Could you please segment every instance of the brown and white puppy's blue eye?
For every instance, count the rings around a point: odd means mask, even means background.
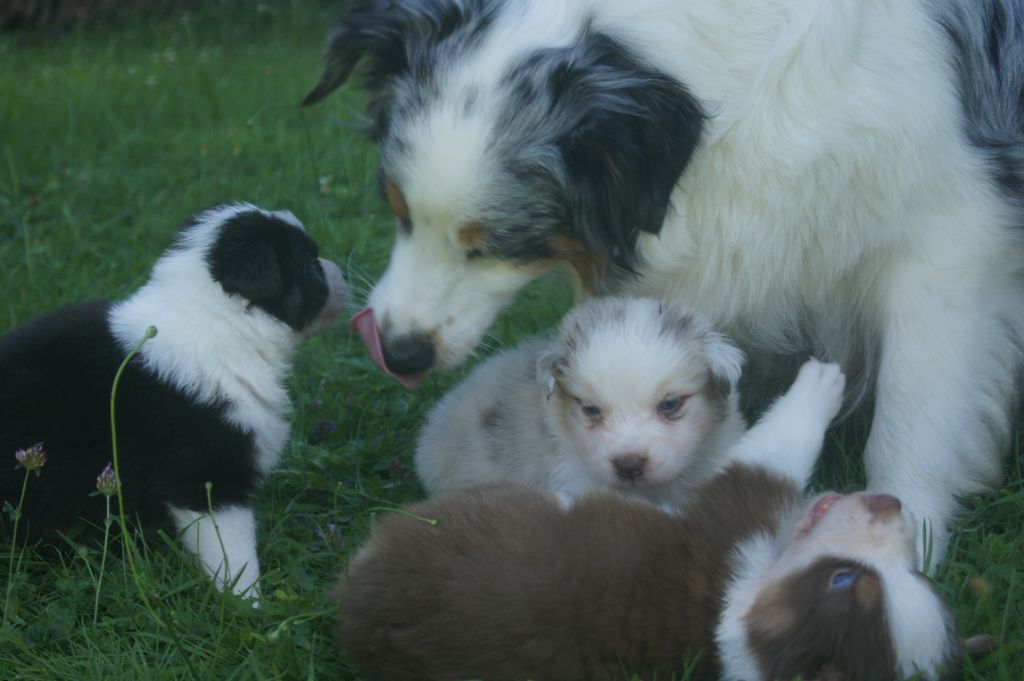
[[[829,591],[838,591],[847,589],[853,586],[856,582],[857,575],[853,569],[843,568],[832,573],[829,583]]]
[[[681,411],[688,397],[687,395],[672,395],[667,396],[658,403],[657,407],[657,411],[660,416],[665,418],[672,419],[678,418]]]

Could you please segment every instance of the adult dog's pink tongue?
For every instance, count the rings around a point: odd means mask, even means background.
[[[375,363],[388,375],[394,378],[408,390],[414,390],[422,380],[423,375],[403,375],[395,373],[388,368],[385,361],[379,333],[375,319],[373,308],[368,307],[361,311],[351,319],[350,325],[359,335],[364,345],[367,349]]]

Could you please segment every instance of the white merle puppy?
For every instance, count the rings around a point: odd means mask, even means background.
[[[435,495],[465,486],[504,480],[534,484],[573,498],[596,488],[612,488],[662,504],[678,506],[691,488],[724,466],[726,450],[746,431],[736,388],[744,355],[703,318],[683,306],[646,299],[608,297],[588,300],[567,313],[554,337],[532,340],[486,361],[434,408],[420,436],[415,457],[417,471],[426,489]]]
[[[788,681],[797,677],[815,681],[899,681],[921,671],[926,679],[954,679],[961,668],[961,645],[948,607],[926,578],[916,571],[915,523],[893,496],[873,494],[825,495],[806,501],[801,491],[812,472],[828,424],[839,408],[845,379],[837,366],[810,361],[802,368],[794,385],[736,445],[734,465],[696,489],[684,513],[668,514],[613,493],[588,494],[566,511],[552,495],[528,486],[484,486],[409,507],[410,514],[392,514],[382,519],[339,583],[338,631],[344,648],[366,680],[436,681],[469,678],[551,681],[616,681],[634,673],[644,680],[676,678],[687,668],[692,681]],[[985,649],[989,639],[974,639],[970,648]]]
[[[149,281],[127,299],[113,304],[101,300],[74,305],[42,315],[0,337],[0,456],[41,442],[48,460],[40,476],[29,483],[22,523],[32,537],[46,539],[82,518],[102,526],[105,504],[91,495],[97,476],[111,459],[110,390],[119,364],[152,325],[158,330],[125,369],[116,398],[117,434],[125,512],[147,524],[171,520],[182,533],[183,542],[221,586],[230,585],[236,593],[256,595],[259,572],[251,496],[260,480],[277,464],[289,435],[289,398],[286,388],[294,353],[302,340],[334,323],[343,309],[346,291],[343,275],[334,263],[318,257],[317,245],[291,213],[266,211],[248,204],[222,205],[196,214],[181,228],[172,247],[155,263]],[[22,475],[0,464],[0,499],[17,504]],[[205,485],[211,482],[212,514]]]
[[[583,292],[643,295],[695,304],[753,356],[815,354],[841,363],[851,376],[851,396],[874,410],[865,456],[869,489],[902,494],[908,506],[931,522],[940,555],[958,498],[997,485],[1011,440],[1024,342],[1024,0],[755,0],[356,0],[331,36],[324,75],[306,101],[317,101],[345,82],[360,61],[366,66],[370,129],[379,147],[381,183],[398,224],[390,262],[357,322],[365,338],[380,336],[379,363],[411,385],[428,369],[453,366],[465,360],[497,314],[527,282],[560,263],[576,273]]]

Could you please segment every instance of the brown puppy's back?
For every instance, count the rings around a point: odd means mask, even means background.
[[[795,487],[763,472],[737,466],[701,489],[685,520],[610,493],[588,496],[566,512],[551,495],[523,486],[492,486],[477,488],[408,508],[415,515],[438,520],[437,526],[397,513],[381,521],[363,552],[354,560],[338,591],[340,634],[350,656],[365,678],[391,681],[455,679],[597,681],[626,678],[626,672],[668,680],[699,653],[693,679],[713,679],[718,673],[713,637],[724,582],[728,576],[727,555],[736,542],[760,530],[773,530],[780,511],[799,500]]]

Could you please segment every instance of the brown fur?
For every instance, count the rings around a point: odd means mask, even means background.
[[[391,209],[395,216],[406,221],[410,218],[410,211],[403,194],[397,186],[390,182],[386,182],[384,188],[385,197]]]
[[[719,671],[713,635],[728,574],[728,555],[736,543],[761,531],[775,531],[780,515],[801,501],[795,486],[761,471],[736,465],[698,490],[685,518],[666,514],[652,507],[608,493],[585,497],[567,512],[548,494],[525,487],[495,486],[474,489],[410,507],[411,514],[438,520],[436,527],[400,513],[381,520],[370,542],[339,586],[339,634],[364,678],[394,681],[465,679],[559,681],[597,681],[625,679],[624,669],[645,679],[670,679],[696,658],[692,680],[716,679]]]
[[[807,679],[831,679],[846,681],[897,681],[897,666],[884,606],[882,578],[872,569],[845,559],[823,557],[801,571],[787,576],[779,582],[764,589],[747,616],[750,646],[759,660],[766,681],[788,681],[800,675]],[[857,581],[847,589],[830,589],[831,577],[839,569],[852,570]],[[809,622],[814,623],[814,627],[800,626]]]

